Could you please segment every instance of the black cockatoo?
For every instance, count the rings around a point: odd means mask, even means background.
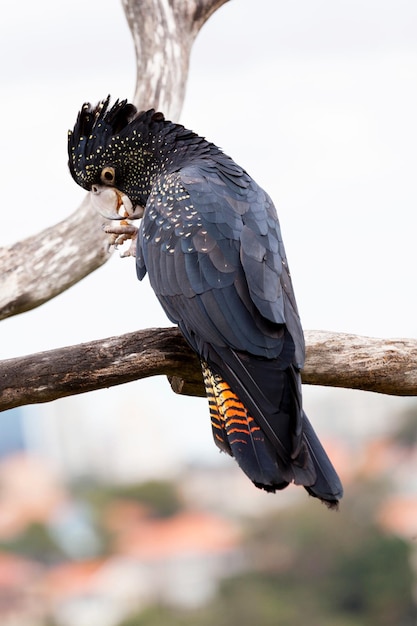
[[[273,492],[293,483],[304,486],[308,492],[334,509],[342,495],[342,485],[302,408],[300,369],[304,361],[304,340],[275,208],[270,198],[246,172],[216,146],[184,127],[166,120],[162,114],[151,110],[139,113],[125,101],[117,101],[111,108],[108,98],[94,107],[85,103],[69,136],[69,167],[75,181],[91,193],[93,202],[101,213],[109,219],[141,219],[137,235],[136,264],[139,281],[148,273],[151,286],[170,320],[178,325],[184,336],[201,361],[215,441],[219,448],[232,456],[257,487]]]

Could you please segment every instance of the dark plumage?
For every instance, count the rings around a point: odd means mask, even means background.
[[[302,408],[300,370],[304,361],[304,341],[276,212],[271,199],[245,171],[213,144],[181,126],[165,120],[163,115],[152,110],[137,114],[135,108],[124,101],[115,103],[110,109],[108,99],[94,108],[84,104],[69,140],[69,166],[74,180],[97,197],[99,203],[113,193],[128,199],[127,210],[143,217],[138,233],[136,259],[137,273],[140,280],[148,273],[151,285],[170,320],[176,323],[191,346],[200,356],[216,444],[234,457],[255,485],[269,491],[282,489],[292,482],[303,485],[310,494],[335,507],[342,496],[341,483]]]

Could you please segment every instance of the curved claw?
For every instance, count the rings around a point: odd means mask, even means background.
[[[117,248],[130,240],[131,243],[128,249],[121,252],[120,257],[136,256],[136,240],[138,231],[137,227],[125,220],[123,220],[116,224],[108,224],[104,226],[104,231],[110,235],[110,246]]]

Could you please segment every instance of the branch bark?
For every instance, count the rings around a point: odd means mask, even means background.
[[[26,311],[36,307],[67,289],[103,264],[110,256],[108,237],[102,229],[103,219],[91,208],[89,194],[77,210],[63,221],[37,234],[10,246],[0,248],[0,266],[1,270],[0,287],[0,320]]]
[[[205,396],[198,359],[188,346],[177,327],[145,330],[32,355],[7,360],[0,363],[0,411],[27,404],[42,403],[63,397],[121,384],[146,377],[160,375],[168,376],[174,391],[187,395]],[[302,373],[303,382],[307,384],[353,388],[393,395],[406,396],[417,395],[417,340],[403,339],[380,339],[318,331],[306,331],[307,355],[305,367]]]
[[[140,108],[146,107],[159,109],[172,120],[178,121],[184,99],[191,49],[198,32],[211,15],[229,0],[155,0],[145,2],[137,0],[122,0],[125,12],[135,45],[137,65],[137,79],[134,102]],[[147,4],[147,10],[144,10],[143,4]]]
[[[303,382],[309,384],[349,388],[401,396],[417,396],[417,340],[401,338],[395,339],[383,339],[366,337],[350,334],[334,333],[322,331],[306,331],[306,363],[302,374]]]
[[[108,239],[102,230],[102,219],[90,210],[88,196],[78,209],[64,221],[11,246],[0,248],[0,320],[34,308],[62,292],[105,263],[111,256],[107,243]],[[178,118],[184,98],[189,60],[192,44],[200,28],[213,12],[228,0],[130,0],[122,0],[135,43],[137,58],[137,84],[134,102],[138,109],[154,107],[162,110],[166,116],[174,119]]]

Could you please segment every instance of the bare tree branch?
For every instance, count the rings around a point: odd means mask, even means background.
[[[102,221],[89,206],[89,201],[87,197],[80,207],[64,221],[11,246],[0,248],[0,320],[5,318],[35,308],[71,286],[106,262],[110,256],[107,243],[107,237],[101,230]],[[135,43],[137,56],[137,86],[134,102],[139,109],[154,107],[163,110],[167,117],[174,119],[178,118],[183,102],[191,48],[198,31],[211,14],[228,0],[127,0],[122,0]]]
[[[175,392],[193,395],[204,395],[198,358],[190,351],[177,328],[145,330],[125,335],[0,362],[0,410],[31,403],[38,403],[160,374],[168,376]],[[106,235],[102,229],[102,218],[92,211],[88,195],[79,208],[64,221],[14,245],[0,249],[0,319],[34,308],[66,289],[107,261],[110,255]],[[191,47],[201,27],[214,11],[228,0],[122,0],[135,45],[137,58],[137,82],[134,102],[139,109],[155,107],[174,120],[178,118],[184,97]],[[307,357],[303,378],[304,383],[361,389],[396,395],[417,395],[417,341],[404,339],[384,340],[323,332],[311,331],[306,333]]]
[[[198,360],[176,328],[157,329],[153,328],[110,338],[6,360],[0,362],[0,410],[28,404],[45,402],[69,395],[73,395],[128,382],[145,377],[160,375],[184,377],[188,380],[202,384],[201,373]]]
[[[306,364],[302,373],[303,383],[310,384],[357,389],[401,396],[417,396],[417,339],[383,339],[322,331],[306,331]]]
[[[0,248],[0,266],[1,270],[0,287],[0,320],[26,311],[36,307],[67,289],[103,264],[110,256],[108,238],[102,228],[103,219],[91,208],[89,196],[86,196],[79,209],[63,221],[37,234],[10,246]]]
[[[150,0],[143,2],[136,0],[122,0],[135,45],[137,65],[137,81],[134,102],[139,108],[158,108],[176,122],[179,118],[185,94],[186,82],[192,45],[200,29],[210,16],[228,0],[161,0]],[[148,7],[145,11],[144,4]]]
[[[205,396],[198,359],[190,349],[177,328],[149,329],[69,347],[7,360],[0,363],[0,411],[25,404],[46,402],[62,397],[116,385],[151,376],[164,375],[169,377],[174,391],[188,395]],[[307,356],[302,382],[309,384],[352,388],[402,396],[417,395],[417,340],[403,339],[380,339],[318,331],[306,331]]]

